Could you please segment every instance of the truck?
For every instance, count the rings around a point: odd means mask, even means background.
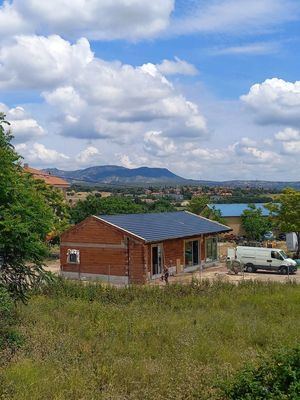
[[[270,248],[258,247],[238,246],[234,249],[228,249],[227,260],[232,260],[234,259],[238,261],[242,264],[245,271],[251,273],[258,271],[256,270],[276,271],[282,274],[292,274],[297,272],[297,263],[286,255],[286,254],[282,249]]]
[[[297,236],[295,232],[291,232],[286,234],[286,244],[289,251],[296,251],[298,247],[298,245]]]

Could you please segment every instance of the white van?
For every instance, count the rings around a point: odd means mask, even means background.
[[[294,273],[297,271],[297,265],[295,261],[287,257],[284,251],[280,249],[268,248],[255,247],[241,246],[237,246],[236,249],[228,249],[228,260],[236,259],[241,262],[244,266],[245,271],[250,273],[258,270],[262,270],[277,271],[283,274]]]

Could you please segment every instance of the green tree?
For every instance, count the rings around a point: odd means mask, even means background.
[[[67,203],[61,191],[58,189],[46,184],[43,180],[34,179],[33,183],[37,191],[42,194],[46,202],[50,207],[52,209],[54,218],[53,225],[53,230],[47,234],[47,238],[52,242],[59,242],[59,238],[62,232],[63,232],[69,227],[70,215],[70,208]]]
[[[300,191],[295,190],[290,188],[286,188],[276,199],[276,203],[271,203],[266,206],[271,212],[270,218],[274,227],[278,230],[286,233],[291,232],[295,232],[297,236],[298,243],[298,247],[296,252],[296,256],[299,257],[300,255]]]
[[[247,238],[250,240],[261,240],[265,233],[270,230],[270,223],[268,219],[262,215],[262,211],[261,208],[257,208],[254,204],[249,204],[247,209],[242,213],[241,217],[242,221],[242,225],[246,233]]]
[[[5,129],[5,125],[10,125],[5,119],[4,114],[0,114],[0,158],[1,162],[0,177],[0,252],[1,256],[0,267],[0,286],[6,289],[14,300],[26,301],[28,291],[32,286],[41,282],[47,275],[43,269],[43,259],[48,253],[45,241],[46,235],[54,229],[55,221],[53,210],[46,202],[42,193],[37,190],[35,182],[32,177],[24,173],[20,164],[21,160],[11,143],[12,137],[11,133]]]
[[[204,217],[217,222],[224,224],[226,224],[226,222],[222,216],[222,215],[221,211],[214,206],[210,207],[212,208],[205,207],[202,212],[201,215]]]
[[[206,207],[209,202],[209,197],[207,196],[194,196],[190,201],[188,207],[188,211],[189,211],[195,214],[201,214]]]
[[[88,195],[85,200],[80,200],[70,212],[71,218],[72,223],[77,223],[81,221],[87,217],[92,215],[109,214],[121,214],[140,213],[145,211],[143,206],[139,204],[134,203],[132,200],[125,197],[117,196],[112,196],[104,198],[92,195]]]
[[[167,199],[166,199],[163,198],[158,200],[153,203],[145,204],[145,212],[169,212],[176,211],[175,207],[171,204],[171,202]]]

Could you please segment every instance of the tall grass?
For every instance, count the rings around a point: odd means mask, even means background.
[[[217,388],[219,382],[230,377],[247,362],[252,361],[255,365],[260,355],[270,354],[283,348],[292,347],[300,340],[300,287],[292,283],[288,284],[247,282],[236,285],[219,282],[193,282],[190,286],[171,285],[162,289],[155,287],[134,287],[120,289],[94,284],[86,284],[58,280],[31,299],[28,306],[21,306],[19,313],[21,320],[19,330],[25,338],[25,344],[15,357],[13,361],[0,370],[0,399],[24,400],[53,399],[84,399],[88,400],[105,399],[144,399],[217,399],[220,395]]]

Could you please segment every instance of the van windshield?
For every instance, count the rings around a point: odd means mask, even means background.
[[[284,251],[282,250],[278,252],[280,253],[280,255],[284,258],[282,259],[287,259],[288,257]]]

